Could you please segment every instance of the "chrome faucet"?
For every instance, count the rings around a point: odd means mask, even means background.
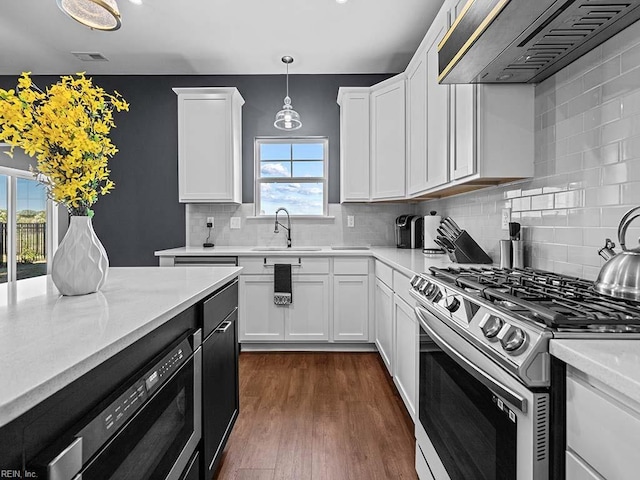
[[[279,233],[279,226],[281,226],[287,230],[287,248],[291,248],[292,244],[291,243],[291,230],[290,215],[286,208],[281,207],[276,210],[275,219],[275,226],[274,233]],[[288,225],[286,227],[278,221],[278,213],[283,210],[287,215],[287,219]]]

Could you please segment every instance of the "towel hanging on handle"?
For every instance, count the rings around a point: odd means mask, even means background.
[[[274,264],[274,303],[277,305],[287,305],[292,304],[292,289],[291,266],[290,264]]]

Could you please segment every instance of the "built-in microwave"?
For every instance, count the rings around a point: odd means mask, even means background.
[[[199,468],[199,462],[194,460],[201,437],[201,376],[202,372],[201,329],[194,334],[183,336],[157,357],[129,382],[102,402],[76,427],[55,444],[47,448],[29,464],[27,470],[41,479],[58,480],[123,480],[127,479],[146,480],[178,480],[185,477],[189,468]]]

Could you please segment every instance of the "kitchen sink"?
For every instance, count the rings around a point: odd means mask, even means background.
[[[267,252],[290,252],[311,251],[319,251],[323,249],[320,247],[291,247],[289,248],[285,247],[267,246],[262,247],[255,247],[251,249],[252,251]]]

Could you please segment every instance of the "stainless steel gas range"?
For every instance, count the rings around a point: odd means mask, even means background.
[[[564,436],[565,366],[549,355],[549,341],[554,338],[640,338],[640,304],[604,296],[591,289],[592,283],[582,279],[529,269],[519,270],[488,268],[433,268],[428,273],[413,276],[411,294],[417,301],[415,312],[420,325],[419,393],[418,404],[419,420],[416,424],[416,469],[421,480],[543,480],[564,478]]]

